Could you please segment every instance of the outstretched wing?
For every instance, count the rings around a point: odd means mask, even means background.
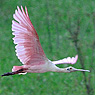
[[[21,11],[20,9],[17,5],[17,9],[19,10],[15,10],[15,15],[14,13],[13,17],[16,21],[13,20],[12,23],[12,31],[14,31],[12,34],[16,36],[13,38],[14,42],[14,44],[17,44],[15,48],[16,48],[16,54],[18,58],[23,64],[32,64],[34,63],[39,64],[39,62],[43,62],[41,63],[43,64],[46,57],[44,52],[39,41],[39,39],[38,35],[31,22],[29,18],[28,12],[26,6],[25,8],[25,12],[22,6],[21,7]]]
[[[69,57],[65,58],[61,60],[56,61],[52,61],[52,63],[57,64],[66,64],[64,63],[69,64],[75,64],[77,62],[78,56],[77,54],[76,56],[71,58]]]

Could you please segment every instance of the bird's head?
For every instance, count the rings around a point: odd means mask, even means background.
[[[90,70],[78,69],[75,68],[71,66],[69,67],[66,68],[66,69],[68,73],[78,71],[85,71],[90,72]]]

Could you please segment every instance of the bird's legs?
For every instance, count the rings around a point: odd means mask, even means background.
[[[22,69],[18,70],[14,72],[9,72],[2,75],[0,76],[6,76],[13,75],[21,73],[25,73],[22,71],[25,69]]]

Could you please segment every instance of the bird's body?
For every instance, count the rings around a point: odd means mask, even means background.
[[[16,54],[18,58],[22,63],[24,65],[20,66],[13,66],[12,72],[11,73],[7,73],[1,76],[5,76],[17,74],[26,74],[27,72],[34,73],[42,73],[51,71],[56,72],[63,72],[67,73],[77,71],[90,71],[88,70],[76,69],[76,68],[69,66],[71,67],[64,68],[60,68],[55,65],[58,64],[62,64],[66,63],[71,64],[75,64],[78,58],[78,55],[75,55],[77,56],[71,58],[69,57],[65,58],[61,60],[55,61],[50,61],[46,56],[41,46],[38,35],[31,22],[29,18],[28,12],[26,6],[25,8],[25,12],[22,6],[21,7],[21,11],[20,9],[17,5],[17,9],[19,10],[15,10],[15,15],[14,13],[13,18],[16,20],[14,21],[13,19],[12,24],[12,31],[15,31],[12,33],[15,37],[12,39],[14,40],[14,44],[18,44],[15,46],[16,50]]]
[[[55,69],[56,68],[54,64],[51,64],[53,63],[49,60],[45,60],[47,61],[43,64],[41,65],[37,65],[31,66],[33,65],[29,66],[29,67],[27,71],[27,72],[34,73],[42,73],[50,71]],[[25,65],[25,67],[26,67],[26,66]]]
[[[12,71],[14,71],[12,72],[16,71],[20,69],[23,69],[24,71],[24,72],[37,73],[42,73],[50,71],[51,69],[54,65],[55,64],[52,64],[50,60],[47,59],[44,64],[42,61],[42,63],[40,62],[37,63],[37,65],[28,65],[18,66],[14,66]],[[19,69],[19,67],[20,67],[20,68]]]

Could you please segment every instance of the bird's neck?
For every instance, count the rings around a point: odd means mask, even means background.
[[[61,72],[60,73],[62,72],[65,73],[69,73],[69,71],[67,71],[67,68],[60,68],[58,67],[49,60],[48,59],[47,64],[48,62],[47,71],[57,72]]]
[[[59,72],[62,73],[60,72],[64,73],[68,73],[70,72],[65,69],[67,68],[60,68],[55,65],[53,65],[52,67],[51,65],[51,70],[49,70],[55,72]]]
[[[60,72],[65,73],[70,73],[65,69],[67,68],[60,68],[58,66],[55,72],[59,72],[62,73]]]

